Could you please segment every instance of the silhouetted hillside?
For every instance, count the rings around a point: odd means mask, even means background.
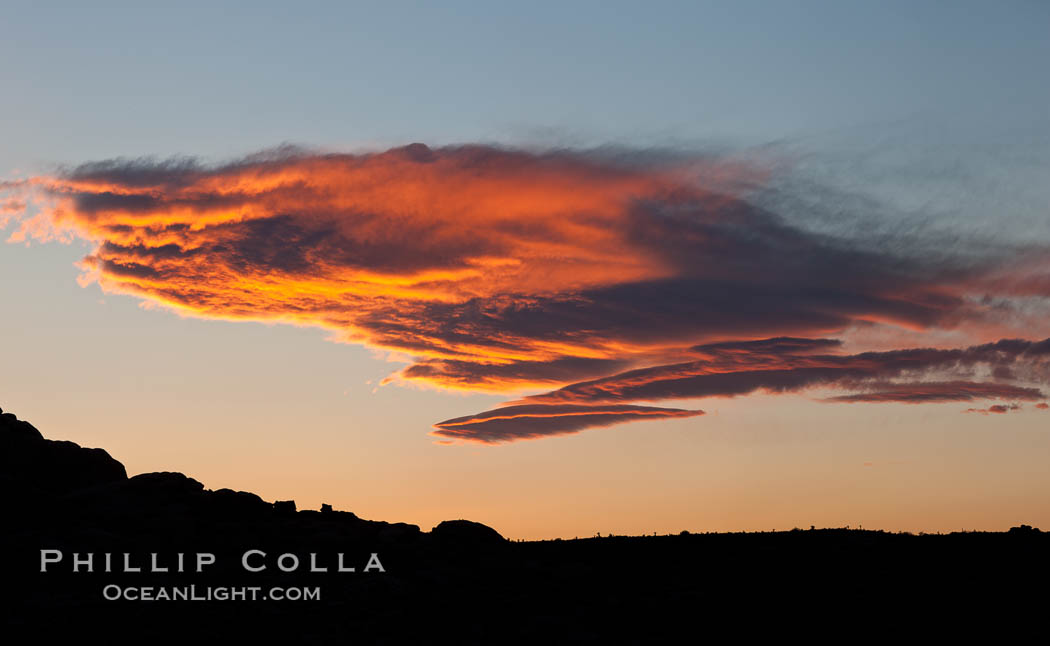
[[[1047,580],[1049,535],[1021,524],[1008,532],[917,535],[842,529],[815,529],[780,532],[595,538],[531,542],[507,542],[495,529],[467,520],[444,521],[427,533],[415,525],[364,520],[345,510],[297,510],[293,501],[266,502],[255,494],[224,489],[213,491],[180,473],[148,473],[128,478],[123,466],[105,451],[45,439],[32,425],[4,412],[0,417],[0,477],[4,515],[4,621],[8,631],[25,631],[41,644],[101,631],[109,643],[183,643],[190,639],[207,643],[434,643],[651,643],[728,628],[741,634],[803,631],[812,635],[839,625],[865,631],[875,624],[997,621],[1007,607],[1014,625],[1041,617]],[[320,590],[317,600],[244,599],[172,600],[156,596],[192,590]],[[156,597],[152,600],[106,599],[116,589]]]

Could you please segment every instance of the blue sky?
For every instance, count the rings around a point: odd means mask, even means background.
[[[1043,115],[1050,91],[1045,80],[1050,9],[1042,2],[795,2],[591,3],[183,3],[161,6],[144,3],[5,3],[0,52],[2,56],[0,118],[5,124],[0,169],[126,155],[187,154],[226,157],[286,141],[339,148],[425,140],[432,143],[487,140],[563,144],[577,142],[678,143],[709,139],[760,142],[917,117],[936,119],[963,114],[975,120],[1030,119]]]

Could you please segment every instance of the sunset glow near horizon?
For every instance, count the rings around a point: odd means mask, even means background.
[[[773,7],[678,6],[665,17],[593,17],[580,6],[554,23],[482,7],[375,12],[372,26],[403,29],[400,47],[371,38],[357,16],[335,7],[288,22],[247,11],[257,28],[242,50],[226,49],[220,25],[194,23],[202,48],[176,56],[178,28],[151,48],[129,9],[112,26],[112,44],[101,45],[69,27],[64,47],[80,58],[59,73],[76,88],[80,66],[114,68],[142,81],[103,79],[80,96],[82,109],[56,106],[57,90],[36,80],[56,71],[34,35],[66,28],[28,6],[15,19],[21,34],[0,48],[20,65],[3,80],[19,99],[0,107],[12,141],[0,155],[0,287],[5,303],[0,406],[37,426],[47,436],[105,448],[133,473],[177,469],[215,489],[229,487],[316,508],[323,502],[368,518],[431,526],[444,519],[469,517],[516,539],[843,525],[916,532],[1050,524],[1050,131],[1050,89],[1038,83],[1050,11],[1035,6],[983,21],[977,8],[920,8],[903,24],[889,7],[862,17],[815,1],[777,27]],[[492,30],[513,23],[567,57],[528,56],[517,44],[492,42]],[[172,110],[164,79],[187,83],[182,93],[225,98]],[[677,70],[641,78],[593,65],[630,55],[646,69]],[[650,95],[610,100],[626,74]],[[335,45],[314,33],[338,26],[362,36]],[[529,85],[529,98],[492,79],[497,70]],[[466,38],[458,45],[433,42],[435,23]],[[419,108],[409,80],[428,87],[429,109]],[[391,54],[377,69],[359,61],[375,50]],[[363,86],[388,90],[382,102],[360,93]],[[964,75],[941,51],[970,61]],[[874,59],[865,47],[896,44]],[[770,22],[758,31],[746,19],[760,15]],[[126,66],[151,64],[149,78]],[[484,103],[478,115],[453,108]],[[270,94],[283,83],[297,96]],[[127,59],[140,46],[146,63]]]

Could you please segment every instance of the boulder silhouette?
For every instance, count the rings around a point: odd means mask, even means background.
[[[128,482],[129,487],[140,493],[157,497],[176,498],[195,495],[204,491],[204,484],[179,472],[153,472],[140,474],[130,478]]]
[[[460,519],[444,521],[435,526],[430,532],[433,537],[440,540],[459,544],[476,545],[491,545],[505,543],[506,539],[496,530],[481,523]]]
[[[241,519],[262,516],[272,511],[272,505],[254,493],[239,491],[224,488],[211,492],[207,499],[213,513],[232,519]]]
[[[275,501],[273,504],[274,511],[281,514],[294,514],[297,509],[296,504],[294,500],[288,500],[286,501]]]
[[[88,487],[127,480],[127,473],[123,465],[101,448],[84,448],[70,441],[57,441],[45,439],[35,427],[9,413],[1,413],[0,418],[0,478],[12,484],[16,483],[22,488],[34,489],[51,494],[61,494]]]
[[[1009,533],[1015,535],[1033,535],[1042,533],[1040,529],[1026,524],[1020,524],[1022,525],[1011,527],[1008,531]]]

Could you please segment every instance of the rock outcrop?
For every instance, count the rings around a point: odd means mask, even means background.
[[[102,449],[86,449],[72,442],[48,440],[30,423],[20,420],[12,413],[0,413],[0,477],[10,486],[18,486],[25,489],[21,492],[24,496],[35,490],[52,494],[68,493],[80,489],[128,480],[124,466]]]

